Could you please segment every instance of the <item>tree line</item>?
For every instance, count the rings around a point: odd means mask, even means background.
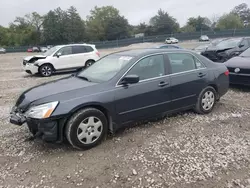
[[[62,10],[60,7],[54,10],[49,11],[46,15],[41,15],[36,12],[28,14],[22,17],[18,17],[7,27],[0,26],[0,46],[16,46],[39,45],[51,44],[55,45],[60,44],[81,42],[100,41],[122,39],[132,37],[138,33],[143,33],[147,36],[153,35],[157,35],[183,32],[184,33],[208,31],[209,30],[238,29],[246,27],[250,27],[250,10],[247,4],[243,3],[231,9],[232,11],[219,17],[220,16],[213,16],[210,20],[209,18],[200,16],[196,17],[190,17],[187,22],[183,27],[180,27],[178,21],[167,12],[162,9],[158,10],[157,14],[151,18],[148,24],[144,22],[137,25],[130,25],[127,19],[120,14],[119,10],[112,6],[95,7],[90,12],[85,21],[80,16],[76,8],[72,6],[66,10]]]

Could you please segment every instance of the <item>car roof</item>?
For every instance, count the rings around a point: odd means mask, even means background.
[[[184,52],[189,52],[193,53],[193,52],[189,50],[179,49],[159,49],[146,48],[142,49],[136,49],[123,51],[112,53],[115,54],[123,56],[128,56],[139,57],[152,54],[156,53],[173,52],[179,52],[177,53]]]
[[[159,48],[163,46],[173,46],[178,48],[182,48],[180,46],[172,44],[161,44],[154,47],[155,48]]]
[[[59,45],[56,46],[60,47],[73,46],[81,46],[81,45],[95,47],[95,45],[94,44],[80,43],[78,44],[73,44]]]

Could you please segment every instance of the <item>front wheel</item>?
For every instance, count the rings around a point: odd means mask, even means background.
[[[108,128],[108,124],[107,120],[105,116],[100,110],[93,108],[89,108],[81,110],[73,115],[68,122],[66,126],[65,133],[66,137],[69,142],[74,148],[81,149],[89,149],[96,146],[101,143],[102,140],[106,137]]]
[[[195,107],[195,111],[200,114],[206,114],[210,113],[213,109],[215,105],[216,101],[216,92],[214,88],[210,86],[208,87],[207,87],[201,92],[199,96]]]
[[[39,68],[39,72],[41,76],[46,77],[48,77],[52,75],[53,73],[53,67],[49,64],[45,64],[43,65]]]

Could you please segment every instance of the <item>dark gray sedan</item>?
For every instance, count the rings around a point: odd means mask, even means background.
[[[240,85],[250,86],[250,48],[248,48],[248,49],[239,55],[225,62],[225,64],[228,68],[230,72],[229,79],[230,77],[230,82],[231,84]]]
[[[228,75],[229,73],[225,65],[214,63],[200,55],[193,52],[184,50],[141,49],[120,52],[108,55],[104,57],[88,68],[74,75],[29,89],[20,96],[12,110],[11,115],[10,122],[17,125],[21,125],[26,122],[31,132],[36,136],[40,136],[46,141],[61,142],[65,136],[72,146],[76,148],[87,149],[95,146],[101,142],[109,132],[114,132],[118,129],[139,120],[143,120],[189,109],[193,109],[200,114],[206,114],[211,112],[217,100],[228,91],[229,81]]]

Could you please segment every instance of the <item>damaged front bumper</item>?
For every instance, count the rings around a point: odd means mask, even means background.
[[[39,67],[33,64],[29,63],[25,64],[27,65],[23,65],[23,69],[26,73],[31,74],[37,74],[39,71]]]
[[[11,114],[10,119],[10,123],[20,126],[26,123],[31,133],[36,137],[38,137],[47,142],[54,142],[61,143],[63,140],[63,128],[66,121],[66,119],[65,118],[49,119],[35,119],[27,118],[20,114],[12,111]]]

